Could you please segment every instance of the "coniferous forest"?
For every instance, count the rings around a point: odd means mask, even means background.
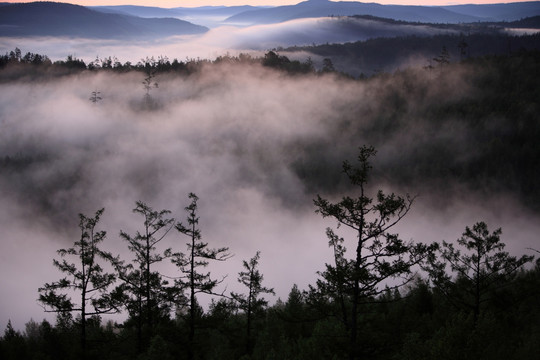
[[[329,137],[298,138],[283,150],[297,154],[290,159],[289,168],[302,183],[307,197],[281,199],[283,203],[310,208],[322,219],[331,220],[326,232],[330,262],[322,263],[308,287],[300,288],[292,282],[287,297],[273,299],[274,290],[259,267],[266,253],[257,251],[249,258],[241,259],[242,270],[224,277],[213,273],[211,264],[230,261],[235,249],[231,246],[214,246],[201,225],[200,202],[205,193],[185,193],[183,213],[174,213],[159,206],[134,199],[132,216],[139,226],[127,229],[103,229],[102,224],[109,214],[107,207],[77,216],[78,221],[54,223],[78,230],[72,244],[59,248],[50,265],[58,274],[36,290],[36,298],[45,312],[55,314],[55,320],[28,321],[21,332],[9,323],[0,339],[0,359],[436,359],[534,359],[540,352],[540,264],[537,260],[540,246],[511,254],[505,247],[510,241],[498,224],[475,218],[452,239],[425,242],[402,238],[397,229],[423,196],[433,208],[444,207],[444,190],[452,184],[487,197],[508,194],[537,218],[540,201],[538,160],[540,156],[540,52],[523,49],[508,54],[452,59],[444,47],[427,66],[406,68],[357,78],[335,69],[329,57],[318,67],[310,60],[293,60],[272,50],[260,58],[246,55],[220,57],[215,60],[176,60],[147,58],[134,65],[109,57],[88,63],[69,55],[65,61],[52,61],[45,55],[21,52],[18,48],[0,58],[0,83],[44,83],[61,79],[84,79],[89,76],[136,77],[141,96],[127,105],[142,114],[161,113],[169,104],[158,95],[163,83],[201,77],[206,71],[260,72],[262,77],[315,81],[332,79],[350,90],[359,84],[369,90],[362,93],[362,104],[348,104],[347,112],[329,120],[334,133]],[[1,184],[16,189],[33,186],[24,176],[36,164],[46,164],[56,155],[36,152],[25,154],[0,154]],[[44,192],[24,201],[54,212],[55,207]],[[88,89],[88,102],[97,107],[110,96],[99,89]],[[412,141],[391,152],[386,145],[406,134],[412,134]],[[121,241],[126,250],[120,255],[108,249],[108,241]],[[167,237],[180,237],[177,248],[163,246]],[[74,176],[60,185],[68,188],[80,180]],[[161,272],[164,263],[174,266],[175,274]],[[238,283],[241,290],[225,291],[227,283]],[[107,315],[124,313],[124,320],[109,320]],[[211,299],[207,306],[200,303],[202,294]],[[360,123],[357,118],[372,119]]]

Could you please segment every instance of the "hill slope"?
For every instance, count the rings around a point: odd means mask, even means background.
[[[61,36],[95,38],[111,38],[152,37],[204,33],[209,29],[182,20],[170,18],[146,18],[117,14],[109,14],[96,11],[80,6],[62,3],[46,2],[36,2],[32,3],[21,3],[2,6],[0,10],[0,36]]]
[[[325,0],[311,0],[288,6],[283,6],[267,9],[263,9],[245,12],[228,18],[227,22],[233,23],[256,24],[261,24],[276,23],[299,18],[320,17],[324,17],[334,15],[344,16],[357,15],[369,15],[407,21],[432,22],[464,22],[479,21],[477,17],[455,13],[449,10],[433,7],[384,5],[373,3],[347,2],[333,2]]]
[[[449,10],[453,12],[481,18],[488,21],[514,21],[525,17],[529,17],[537,15],[540,15],[540,2],[536,1],[532,1],[530,2],[502,3],[500,4],[487,4],[477,5],[473,4],[465,5],[461,5],[443,6],[442,8]]]
[[[261,9],[241,13],[227,19],[228,23],[251,24],[265,24],[282,22],[293,19],[313,17],[323,17],[333,15],[347,16],[356,15],[369,15],[406,21],[437,23],[453,23],[483,21],[513,21],[527,16],[540,15],[540,2],[518,3],[501,4],[497,6],[489,5],[434,7],[428,6],[416,6],[386,5],[348,1],[335,2],[326,0],[309,0],[290,6],[283,6],[267,9]],[[485,16],[484,9],[489,15]]]
[[[248,5],[238,6],[209,6],[190,8],[183,7],[171,8],[165,8],[146,6],[121,5],[115,6],[92,6],[88,8],[107,13],[113,13],[136,16],[145,18],[150,17],[170,17],[185,20],[197,24],[209,27],[215,27],[220,26],[222,22],[227,18],[246,11],[255,10],[262,8]]]
[[[386,19],[364,16],[355,17],[333,17],[297,19],[276,24],[268,24],[245,28],[235,31],[231,47],[242,49],[250,49],[261,50],[292,46],[303,46],[317,44],[325,44],[353,42],[374,38],[389,37],[419,36],[423,37],[441,34],[459,34],[461,29],[470,29],[456,25],[443,25],[421,24],[390,21]]]

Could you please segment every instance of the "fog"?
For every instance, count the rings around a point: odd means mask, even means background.
[[[388,24],[371,20],[340,17],[313,18],[294,20],[276,24],[244,27],[228,25],[214,28],[202,35],[175,36],[150,40],[109,40],[68,38],[42,38],[38,37],[20,38],[0,37],[0,52],[5,53],[18,47],[25,51],[48,55],[53,61],[65,59],[67,55],[73,55],[87,62],[95,59],[112,56],[116,57],[123,62],[129,61],[134,63],[149,55],[166,55],[171,59],[176,58],[181,61],[187,58],[213,59],[226,53],[235,54],[243,52],[263,52],[273,48],[332,43],[341,43],[364,40],[376,37],[390,37],[411,35],[422,36],[451,33],[456,31],[441,29],[436,29],[426,25],[404,25]]]
[[[144,73],[89,72],[46,81],[13,81],[0,84],[0,160],[8,156],[15,165],[3,168],[0,177],[0,273],[1,302],[0,329],[5,328],[9,317],[18,329],[31,318],[38,321],[47,316],[36,302],[38,287],[62,277],[51,264],[57,249],[69,247],[78,237],[78,213],[91,215],[100,208],[106,208],[99,227],[109,233],[104,248],[131,260],[126,244],[119,239],[119,230],[131,233],[141,229],[142,221],[132,210],[137,200],[144,201],[156,210],[169,209],[177,220],[184,221],[189,191],[200,196],[199,211],[203,240],[213,247],[228,246],[235,257],[209,268],[215,276],[228,275],[220,290],[244,291],[236,281],[242,262],[261,250],[260,267],[266,286],[275,288],[277,296],[268,300],[285,299],[294,283],[303,289],[316,281],[316,272],[331,260],[331,252],[327,247],[325,228],[336,224],[314,213],[313,200],[318,193],[336,199],[349,191],[340,175],[341,162],[346,159],[354,161],[357,148],[369,140],[361,131],[371,125],[387,104],[378,102],[394,87],[405,93],[407,89],[381,81],[357,82],[331,76],[292,77],[259,66],[221,64],[206,67],[193,76],[157,76],[159,87],[150,91],[156,110],[145,110]],[[466,226],[484,219],[492,230],[500,226],[509,251],[521,255],[535,245],[540,226],[536,215],[530,213],[508,194],[486,198],[460,184],[448,183],[443,191],[435,192],[424,186],[421,178],[409,189],[394,182],[379,171],[374,178],[373,188],[419,195],[410,214],[398,228],[403,239],[425,242],[458,239]],[[413,122],[407,130],[382,142],[375,164],[389,164],[413,142],[430,138],[431,129],[417,128]],[[445,96],[467,96],[466,74],[457,74],[451,83],[446,81]],[[163,245],[184,251],[186,240],[171,232]],[[437,92],[420,99],[412,92],[409,106],[419,106],[437,98]],[[131,53],[134,47],[117,48],[115,44],[99,49],[117,50],[103,56]],[[100,91],[102,100],[95,104],[88,100],[92,91]],[[159,53],[173,58],[179,55],[165,46]],[[26,42],[23,51],[42,52]],[[163,270],[169,275],[175,275],[175,268],[171,264]],[[349,238],[347,245],[352,250],[354,239]]]

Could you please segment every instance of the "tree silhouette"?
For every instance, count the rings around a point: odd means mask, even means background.
[[[434,57],[433,59],[438,65],[439,63],[439,67],[442,71],[442,68],[450,63],[450,55],[446,47],[447,46],[443,46],[441,52],[438,56]]]
[[[260,257],[260,251],[257,251],[254,257],[249,260],[249,262],[243,260],[243,266],[245,270],[240,272],[238,281],[249,289],[247,295],[232,292],[231,296],[237,303],[239,308],[245,312],[247,318],[246,335],[246,349],[248,354],[251,353],[251,341],[252,319],[255,312],[268,304],[268,302],[263,298],[258,297],[262,294],[275,294],[273,288],[269,288],[262,286],[263,276],[257,268]]]
[[[58,281],[46,284],[38,290],[40,292],[39,301],[47,312],[68,313],[78,312],[80,316],[82,357],[86,357],[86,326],[88,318],[96,315],[116,313],[120,311],[121,301],[121,294],[118,288],[109,290],[116,280],[116,275],[104,271],[101,263],[107,263],[113,261],[113,256],[109,253],[102,250],[97,246],[106,238],[106,231],[97,231],[96,227],[105,209],[101,209],[95,213],[94,217],[88,217],[79,213],[81,235],[80,240],[75,242],[72,248],[58,250],[58,254],[62,257],[62,261],[54,260],[52,264],[67,276]],[[81,301],[77,302],[70,297],[70,293],[78,293]],[[71,256],[78,258],[78,264],[70,262],[65,258]]]
[[[467,226],[461,238],[456,241],[460,248],[456,248],[454,244],[443,241],[439,254],[440,261],[433,257],[430,262],[428,270],[431,278],[436,287],[444,293],[456,306],[472,311],[476,322],[481,313],[483,304],[493,299],[497,294],[496,290],[508,284],[511,279],[522,266],[533,260],[533,256],[524,255],[518,258],[510,255],[504,251],[505,245],[500,239],[502,232],[500,228],[490,233],[485,222],[478,222],[471,228]],[[450,272],[455,274],[454,278],[445,270],[448,264]]]
[[[209,272],[205,273],[201,273],[198,268],[203,268],[209,265],[209,260],[224,261],[230,257],[227,247],[218,248],[216,249],[208,248],[208,243],[203,243],[200,229],[198,228],[199,218],[197,214],[197,202],[199,198],[194,193],[190,193],[188,198],[192,201],[185,209],[187,213],[187,226],[178,221],[175,227],[179,233],[187,236],[191,240],[186,244],[188,249],[187,255],[180,253],[176,253],[172,261],[180,270],[182,275],[176,282],[177,288],[181,291],[186,288],[189,292],[189,298],[188,302],[189,314],[188,320],[189,324],[189,356],[191,360],[194,355],[195,322],[197,313],[197,303],[196,294],[203,293],[216,295],[214,292],[215,287],[224,280],[220,280],[212,279]]]
[[[406,243],[395,234],[389,232],[410,210],[413,200],[410,196],[403,197],[392,194],[386,195],[379,189],[375,198],[367,196],[368,175],[371,168],[369,159],[376,154],[375,148],[364,146],[360,148],[358,159],[358,167],[353,167],[349,162],[344,162],[343,170],[353,185],[358,186],[359,194],[356,198],[346,196],[338,203],[332,203],[318,195],[314,203],[317,208],[316,212],[325,217],[334,218],[338,223],[338,227],[344,226],[353,230],[356,234],[356,251],[352,259],[345,258],[346,249],[343,245],[344,240],[336,235],[332,229],[327,229],[330,245],[334,249],[335,265],[326,265],[326,271],[320,273],[322,279],[317,284],[318,289],[313,289],[319,296],[330,297],[341,304],[343,323],[349,335],[349,356],[352,360],[358,357],[357,341],[359,305],[389,289],[396,289],[413,279],[411,267],[421,261],[428,253],[428,247],[422,244]],[[390,279],[394,279],[391,285],[386,281]]]
[[[324,58],[323,61],[322,72],[325,73],[330,72],[334,72],[335,70],[334,64],[330,58]]]
[[[153,57],[148,58],[141,60],[140,64],[143,68],[145,73],[145,77],[142,83],[145,93],[144,99],[144,103],[147,109],[150,110],[154,108],[156,104],[154,102],[150,94],[152,89],[157,89],[159,86],[158,82],[155,80],[158,69],[158,66],[161,62],[156,61]]]
[[[170,247],[161,253],[157,250],[156,245],[162,241],[173,226],[174,219],[167,217],[169,210],[156,211],[142,201],[137,201],[133,212],[142,215],[144,219],[142,232],[137,231],[134,237],[121,230],[120,237],[127,242],[129,250],[136,256],[132,263],[126,264],[122,261],[117,261],[115,265],[120,278],[124,283],[123,287],[126,298],[126,306],[131,316],[136,319],[137,326],[138,352],[142,351],[143,343],[143,324],[146,324],[147,331],[151,333],[154,323],[154,315],[160,315],[168,310],[163,308],[169,299],[167,287],[168,282],[164,280],[159,272],[151,270],[153,265],[173,255]]]
[[[98,91],[96,90],[91,93],[91,97],[89,99],[94,105],[98,103],[101,99],[102,101],[101,93]]]

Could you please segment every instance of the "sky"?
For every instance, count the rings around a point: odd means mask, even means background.
[[[223,5],[230,6],[241,5],[264,6],[272,6],[293,5],[302,1],[298,0],[158,0],[150,2],[146,0],[99,0],[95,1],[89,0],[74,0],[72,1],[58,1],[87,6],[110,5],[130,5],[151,6],[168,8],[177,7],[217,6]],[[387,0],[373,1],[369,0],[364,2],[374,2],[382,4],[411,5],[421,5],[434,6],[464,4],[489,4],[528,1],[524,0],[511,1],[509,0],[463,0],[459,1],[439,0]],[[22,1],[4,0],[4,2],[32,2],[30,1]]]

